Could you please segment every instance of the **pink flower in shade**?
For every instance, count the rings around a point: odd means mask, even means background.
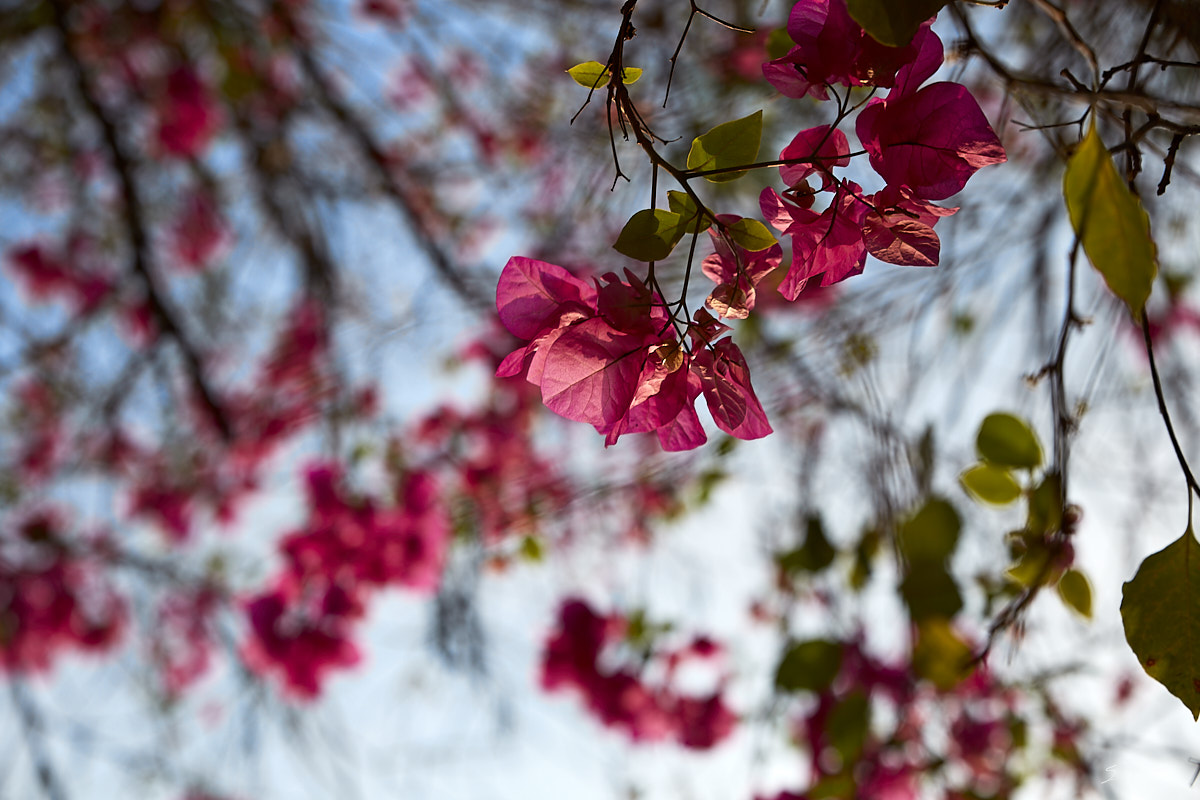
[[[187,540],[191,526],[192,504],[190,493],[181,488],[150,484],[139,487],[134,492],[129,511],[131,516],[144,516],[154,519],[175,545]]]
[[[600,617],[582,600],[568,599],[560,606],[558,625],[546,643],[542,663],[541,683],[549,691],[573,690],[582,696],[588,708],[604,725],[621,731],[636,741],[659,741],[672,739],[691,749],[709,749],[729,737],[736,724],[736,717],[725,704],[720,692],[699,698],[684,696],[665,686],[653,688],[645,683],[633,669],[604,666],[603,654],[609,645],[617,645],[627,627],[621,617]],[[661,656],[669,662],[679,655],[668,651]]]
[[[0,670],[25,673],[48,671],[59,652],[70,649],[98,652],[110,649],[118,642],[125,628],[127,613],[125,602],[105,580],[94,564],[70,556],[58,541],[61,522],[53,512],[41,512],[24,519],[9,542],[15,552],[25,554],[25,558],[0,555],[0,645]]]
[[[259,673],[280,676],[287,691],[299,699],[314,699],[320,692],[322,681],[330,670],[355,666],[361,659],[360,651],[351,639],[352,627],[363,615],[362,601],[354,592],[329,582],[314,582],[304,585],[285,577],[274,590],[250,598],[243,605],[250,627],[250,635],[243,645],[242,654],[249,667]]]
[[[181,158],[189,158],[199,156],[207,147],[220,126],[220,113],[216,98],[192,68],[186,65],[177,67],[167,78],[166,89],[159,108],[159,122],[156,136],[158,144],[164,153]]]
[[[188,193],[183,200],[180,212],[170,229],[171,247],[180,268],[186,271],[200,271],[216,259],[221,251],[229,242],[229,233],[218,211],[215,199],[208,191],[198,189]]]
[[[795,45],[786,55],[763,65],[763,75],[782,95],[797,98],[809,95],[820,100],[828,100],[827,85],[892,87],[896,81],[898,70],[915,59],[923,46],[919,39],[929,34],[927,23],[907,47],[895,48],[881,45],[861,28],[850,16],[844,0],[801,0],[793,6],[786,28]]]
[[[18,246],[9,251],[7,261],[8,269],[22,280],[35,300],[67,299],[79,313],[85,314],[95,310],[113,291],[113,284],[107,277],[78,268],[69,256],[64,258],[50,252],[44,246],[37,244],[28,244]]]
[[[169,698],[177,697],[206,673],[212,661],[212,644],[207,621],[216,607],[218,596],[208,588],[193,592],[181,592],[168,595],[158,607],[157,620],[151,641],[151,657],[161,670],[164,691]]]

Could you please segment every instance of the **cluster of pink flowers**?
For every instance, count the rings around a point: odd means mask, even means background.
[[[673,650],[655,650],[653,658],[665,666],[665,685],[650,686],[634,666],[612,667],[612,651],[625,639],[629,628],[627,620],[617,615],[600,616],[584,600],[569,598],[560,606],[557,628],[548,638],[542,658],[541,684],[548,691],[574,690],[582,696],[588,708],[604,725],[619,730],[636,741],[673,740],[691,749],[709,749],[732,734],[737,719],[726,704],[720,689],[705,697],[692,697],[680,693],[667,686],[677,666],[688,659],[710,659],[720,657],[720,648],[708,638],[697,637],[684,647]]]
[[[945,777],[943,797],[1008,796],[1022,780],[1014,769],[1014,760],[1025,746],[1023,739],[1022,692],[1002,682],[983,666],[949,689],[916,679],[907,663],[889,664],[867,653],[858,639],[840,643],[841,662],[832,685],[816,693],[816,702],[796,723],[797,739],[806,745],[810,756],[810,787],[832,785],[849,776],[855,788],[852,797],[864,800],[915,800],[926,795],[921,785],[938,772]],[[774,800],[794,800],[808,795],[786,791],[774,796]],[[895,712],[878,716],[874,709],[889,705]],[[881,730],[880,720],[889,720]]]
[[[73,649],[96,652],[106,651],[118,642],[125,628],[127,615],[125,602],[108,583],[98,565],[69,551],[61,536],[62,523],[54,513],[44,511],[27,517],[13,529],[0,532],[0,644],[0,670],[22,672],[46,671],[61,651]]]
[[[324,463],[308,470],[308,498],[312,515],[304,528],[284,538],[279,545],[286,564],[271,589],[246,600],[244,606],[251,630],[242,652],[251,667],[263,673],[280,674],[286,688],[300,698],[316,697],[327,671],[357,664],[361,655],[353,640],[356,623],[364,617],[369,593],[388,586],[400,586],[425,592],[437,589],[451,535],[450,521],[438,500],[437,485],[427,472],[409,472],[402,481],[395,505],[380,506],[370,498],[353,496],[345,490],[340,466]]]
[[[833,168],[849,165],[850,149],[845,133],[826,125],[801,131],[780,154],[780,160],[803,159],[803,163],[779,168],[787,190],[781,195],[768,186],[759,197],[763,216],[779,231],[793,238],[793,263],[780,289],[785,298],[795,299],[809,279],[820,276],[823,287],[860,273],[868,253],[883,261],[900,265],[931,266],[938,264],[941,243],[932,229],[939,218],[955,212],[928,202],[956,195],[979,168],[1005,161],[1004,150],[975,99],[960,84],[944,82],[921,86],[943,64],[943,44],[926,23],[907,47],[893,48],[878,44],[852,20],[842,0],[802,1],[793,8],[787,30],[796,44],[787,55],[764,65],[765,77],[788,97],[812,96],[825,101],[832,85],[891,88],[886,98],[872,98],[857,118],[856,132],[873,168],[886,183],[884,190],[865,196],[857,183],[834,177]],[[832,195],[825,212],[812,212],[813,196],[824,191]],[[820,187],[809,186],[809,177],[820,177]]]
[[[828,100],[835,86],[889,88],[886,98],[871,97],[857,117],[856,132],[871,165],[886,185],[870,196],[855,182],[835,176],[834,170],[848,165],[852,156],[847,136],[833,124],[801,130],[780,154],[783,193],[766,186],[758,199],[764,219],[792,241],[792,261],[778,289],[787,300],[794,302],[814,277],[825,287],[862,272],[868,253],[893,265],[934,266],[940,259],[940,241],[933,228],[939,219],[957,211],[934,204],[959,192],[978,169],[1005,161],[1005,152],[976,101],[962,85],[944,82],[921,86],[943,63],[943,45],[926,22],[905,48],[880,45],[852,19],[843,0],[800,0],[791,11],[787,30],[795,44],[787,54],[762,66],[766,79],[784,95]],[[665,450],[689,450],[707,441],[692,404],[702,391],[718,427],[737,438],[763,437],[772,430],[751,386],[746,360],[731,339],[718,339],[727,329],[701,309],[693,319],[681,318],[686,298],[672,304],[664,301],[652,276],[643,280],[628,270],[624,280],[611,273],[593,288],[556,265],[516,256],[503,269],[496,292],[500,319],[515,336],[531,343],[506,358],[497,375],[523,375],[540,388],[545,406],[566,418],[592,424],[610,445],[625,433],[655,432]],[[715,251],[702,262],[702,272],[716,284],[705,303],[722,318],[746,318],[756,304],[756,287],[783,262],[782,247],[754,240],[760,249],[747,248],[740,218],[705,210]],[[830,195],[823,212],[811,208],[820,194]],[[839,124],[850,104],[839,102]]]
[[[685,450],[697,447],[707,439],[693,405],[702,392],[718,427],[737,438],[756,439],[772,431],[751,384],[744,356],[731,339],[719,337],[728,329],[701,308],[687,331],[692,339],[692,352],[686,352],[675,332],[664,300],[627,271],[625,282],[612,273],[590,285],[558,266],[523,257],[512,257],[503,269],[497,289],[497,307],[502,324],[514,335],[531,343],[507,356],[496,372],[501,377],[524,374],[529,382],[540,387],[544,405],[566,418],[592,424],[610,445],[626,433],[655,432],[665,450]]]

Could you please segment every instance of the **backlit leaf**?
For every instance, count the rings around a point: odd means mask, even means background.
[[[1041,446],[1036,436],[1026,423],[1013,415],[1002,413],[994,413],[985,418],[977,435],[976,446],[978,456],[990,463],[998,466],[1017,468],[1035,468],[1041,464],[1043,455]]]
[[[762,133],[762,110],[746,117],[718,125],[694,140],[687,158],[687,169],[696,171],[717,170],[753,163],[757,157]],[[746,174],[745,172],[729,172],[706,176],[710,182],[724,182],[734,180]]]
[[[939,12],[950,0],[847,0],[848,12],[862,28],[880,43],[894,47],[908,46],[922,23]]]
[[[754,252],[765,250],[776,244],[775,238],[764,224],[756,220],[748,218],[744,218],[729,226],[728,233],[734,242],[746,250]]]
[[[642,261],[656,261],[668,257],[681,238],[680,224],[681,220],[678,214],[662,209],[645,209],[635,213],[626,223],[613,246],[615,250],[626,256]]]
[[[1190,525],[1182,536],[1162,550],[1147,557],[1142,563],[1133,579],[1123,585],[1121,610],[1126,639],[1145,671],[1184,703],[1196,719],[1200,721],[1200,547]]]
[[[914,672],[944,691],[951,689],[968,676],[972,672],[970,647],[957,636],[949,622],[944,619],[930,619],[919,624],[917,640],[913,653],[912,661]]]
[[[681,221],[679,227],[684,233],[693,234],[703,232],[711,226],[712,218],[706,214],[699,225],[699,229],[696,225],[697,219],[703,213],[696,205],[690,196],[684,192],[673,190],[668,190],[668,203],[670,211],[679,215]]]
[[[1156,248],[1151,236],[1148,216],[1117,170],[1093,123],[1068,163],[1064,179],[1063,189],[1071,222],[1091,263],[1102,275],[1111,291],[1124,301],[1134,317],[1139,317],[1148,298],[1157,272]]]
[[[960,482],[969,494],[982,501],[998,505],[1009,504],[1021,495],[1021,488],[1008,469],[988,463],[979,463],[960,474]]]
[[[567,70],[568,74],[580,85],[590,89],[599,88],[608,84],[611,74],[604,64],[594,61],[588,61],[577,65]],[[638,68],[624,68],[621,81],[626,85],[630,85],[636,82],[641,76],[643,71]]]
[[[1089,581],[1083,573],[1074,569],[1069,569],[1062,575],[1057,586],[1057,592],[1064,603],[1086,619],[1092,619],[1092,593]]]

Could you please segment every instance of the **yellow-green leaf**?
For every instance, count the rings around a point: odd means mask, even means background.
[[[917,676],[928,680],[941,690],[950,690],[968,676],[973,669],[971,665],[971,649],[954,631],[947,619],[930,619],[919,623],[917,640],[913,653],[913,669]]]
[[[693,140],[687,159],[687,169],[694,171],[721,170],[753,163],[757,157],[762,131],[762,110],[746,117],[720,124]],[[744,170],[704,176],[711,182],[724,182],[734,180],[745,175]]]
[[[1083,573],[1074,569],[1069,569],[1061,577],[1057,586],[1057,592],[1064,603],[1089,621],[1092,617],[1092,593],[1089,581]]]
[[[748,218],[744,218],[729,226],[728,231],[730,237],[736,244],[749,251],[760,251],[765,250],[776,244],[776,240],[767,227],[762,223],[756,220]]]
[[[994,413],[984,419],[977,435],[976,446],[978,455],[984,460],[997,466],[1015,468],[1034,468],[1042,463],[1042,449],[1036,436],[1026,423],[1013,415],[1002,413]]]
[[[1009,504],[1021,495],[1021,487],[1008,469],[988,463],[980,463],[963,472],[959,479],[965,490],[976,499],[996,505]]]
[[[1179,539],[1143,561],[1133,579],[1123,585],[1121,611],[1127,641],[1147,673],[1170,691],[1200,720],[1200,547],[1190,526]]]
[[[680,228],[686,233],[700,233],[708,229],[712,222],[712,218],[700,210],[690,196],[684,192],[673,190],[667,191],[669,210],[681,216]],[[703,213],[703,217],[697,229],[697,220]]]
[[[594,61],[588,61],[577,65],[567,70],[568,74],[580,85],[590,89],[606,86],[610,80],[611,74],[604,64]],[[643,71],[638,68],[625,68],[622,73],[622,82],[626,85],[633,85],[641,76]]]
[[[646,209],[635,213],[625,225],[613,247],[622,254],[641,261],[657,261],[667,257],[681,238],[679,215],[663,209]]]
[[[922,23],[939,12],[951,0],[847,0],[848,12],[862,28],[880,43],[893,47],[903,47],[909,44]]]
[[[1150,293],[1157,271],[1156,248],[1151,236],[1149,218],[1136,197],[1119,174],[1093,123],[1084,139],[1067,163],[1063,189],[1071,223],[1090,261],[1104,278],[1111,291],[1124,301],[1135,318],[1139,318]]]

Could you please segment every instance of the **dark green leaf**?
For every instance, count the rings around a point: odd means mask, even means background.
[[[762,131],[762,112],[758,111],[746,117],[718,125],[694,140],[687,159],[688,170],[699,171],[725,169],[753,163],[757,157]],[[746,172],[726,172],[705,177],[712,182],[731,181],[743,176]]]
[[[1069,160],[1064,179],[1063,189],[1071,222],[1090,261],[1102,275],[1112,292],[1125,302],[1134,318],[1139,318],[1151,290],[1157,271],[1156,247],[1151,236],[1148,216],[1117,170],[1093,123],[1083,141]]]
[[[806,524],[806,535],[803,545],[786,553],[779,557],[779,565],[790,575],[799,572],[819,572],[829,566],[835,558],[836,551],[830,544],[826,536],[820,516],[813,515],[808,518]]]
[[[614,247],[618,252],[631,258],[643,261],[656,261],[668,257],[679,240],[679,215],[663,209],[645,209],[634,214],[626,224],[619,235]]]
[[[791,692],[804,690],[818,692],[828,688],[836,677],[841,664],[842,654],[842,645],[837,642],[822,640],[811,640],[791,645],[782,659],[776,671],[775,686],[781,690]]]
[[[1142,563],[1133,579],[1123,585],[1121,610],[1126,639],[1147,673],[1170,691],[1200,720],[1200,548],[1190,525],[1182,536],[1162,550],[1147,557]]]
[[[850,765],[857,761],[862,752],[865,739],[869,730],[871,714],[869,698],[866,692],[861,690],[854,690],[839,701],[830,713],[825,730],[826,739],[838,752],[842,759],[843,765]]]
[[[852,17],[865,31],[882,44],[894,47],[903,47],[909,44],[922,23],[939,12],[951,0],[847,0],[848,9]]]
[[[977,435],[976,446],[978,455],[983,459],[997,466],[1017,468],[1035,468],[1042,463],[1042,449],[1036,436],[1026,423],[1013,415],[1004,413],[994,413],[984,419]]]
[[[916,622],[932,618],[951,618],[961,610],[963,603],[957,584],[945,568],[933,562],[913,564],[900,586],[900,593],[909,610],[911,618]]]
[[[899,540],[903,552],[910,563],[928,562],[940,565],[951,555],[956,547],[961,527],[960,517],[951,504],[940,498],[931,498],[911,517],[899,529]]]

